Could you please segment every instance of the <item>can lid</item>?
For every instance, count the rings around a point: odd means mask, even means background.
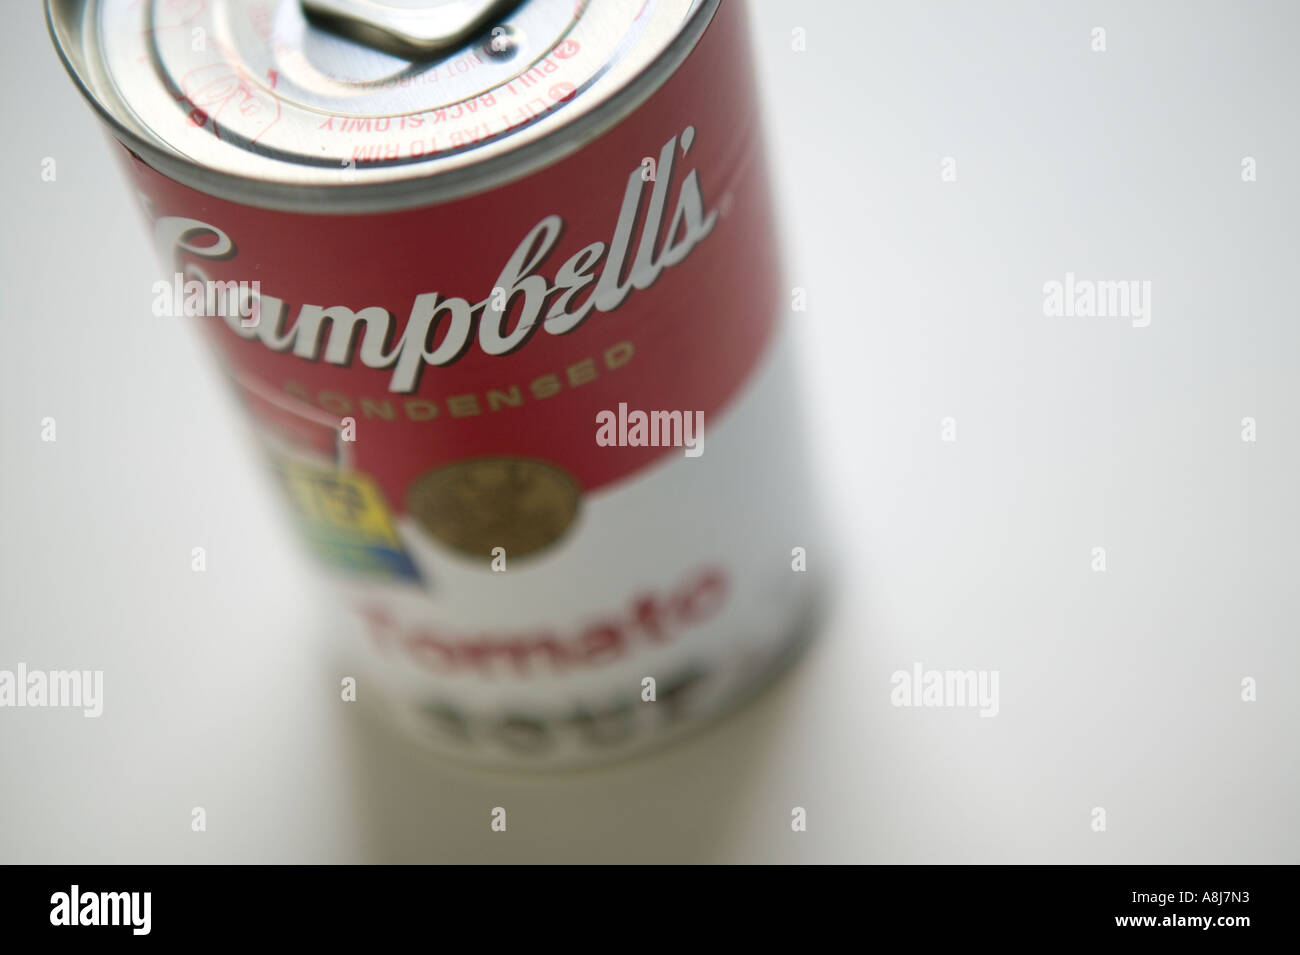
[[[279,208],[321,210],[323,189],[331,210],[358,211],[439,201],[490,187],[562,157],[630,112],[662,83],[693,46],[719,0],[440,0],[46,0],[50,27],[65,63],[82,90],[130,148],[171,177],[230,199]]]

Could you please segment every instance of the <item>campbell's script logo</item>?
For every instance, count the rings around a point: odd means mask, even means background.
[[[285,324],[291,307],[281,299],[261,292],[252,324],[236,315],[224,316],[230,328],[245,339],[256,339],[270,349],[308,359],[346,366],[356,357],[368,368],[393,368],[388,390],[398,393],[414,392],[426,365],[447,366],[461,358],[472,346],[476,321],[478,346],[489,356],[509,355],[524,345],[539,328],[556,336],[573,331],[593,313],[617,310],[633,291],[649,288],[664,269],[679,264],[715,228],[718,210],[706,211],[696,169],[682,177],[671,219],[665,217],[677,163],[689,153],[696,134],[692,126],[663,144],[656,164],[649,157],[629,175],[610,242],[595,241],[573,254],[549,279],[538,273],[564,229],[559,215],[546,216],[521,239],[489,293],[478,303],[432,291],[416,296],[402,337],[390,347],[395,318],[384,307],[300,304],[294,322]],[[165,258],[172,255],[190,280],[209,281],[200,264],[183,264],[183,256],[209,260],[227,260],[238,254],[233,238],[216,226],[192,218],[168,216],[155,221],[154,238]],[[515,298],[521,299],[517,320],[508,332],[508,318]],[[633,257],[633,228],[645,205],[644,217]],[[646,184],[652,184],[646,205]]]

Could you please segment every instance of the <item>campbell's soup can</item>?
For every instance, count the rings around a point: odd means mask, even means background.
[[[618,757],[676,736],[750,695],[781,669],[807,638],[822,594],[807,557],[814,530],[781,271],[743,3],[712,0],[382,2],[378,0],[47,0],[51,33],[72,77],[110,128],[164,264],[153,311],[194,317],[222,361],[305,541],[351,612],[345,687],[383,707],[437,751],[482,763],[555,767]]]

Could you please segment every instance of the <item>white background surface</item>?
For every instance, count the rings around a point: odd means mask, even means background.
[[[147,317],[155,266],[142,224],[95,121],[58,64],[35,2],[5,5],[0,302],[0,666],[104,668],[111,675],[102,719],[56,710],[0,710],[0,861],[943,861],[1300,862],[1297,673],[1297,348],[1297,9],[1293,3],[1006,4],[760,2],[752,22],[791,262],[810,309],[795,316],[818,444],[819,493],[836,522],[842,587],[825,632],[799,666],[758,702],[679,747],[606,770],[531,779],[444,767],[340,705],[318,644],[331,625],[198,338],[185,322]],[[890,675],[919,661],[928,667],[999,670],[1001,713],[891,707]],[[1152,323],[1043,317],[1042,285],[1065,276],[1152,282]],[[508,833],[489,831],[491,807],[508,807]],[[190,548],[207,547],[209,572],[191,573]],[[191,807],[206,807],[208,832],[190,832]],[[790,831],[791,807],[808,809],[808,832]],[[44,416],[57,418],[58,442],[39,441]],[[1257,158],[1258,182],[1241,182],[1243,156]],[[1090,51],[1092,27],[1107,28],[1107,52]],[[1242,417],[1258,419],[1258,441],[1240,440]],[[1258,702],[1241,702],[1242,678],[1258,680]],[[1107,548],[1107,573],[1090,571],[1094,546]],[[940,419],[952,416],[959,440],[940,441]],[[56,157],[57,182],[40,180],[44,156]],[[944,156],[957,160],[957,182],[940,181]],[[807,29],[807,52],[791,51],[792,28]],[[1106,808],[1107,831],[1091,831],[1092,807]]]

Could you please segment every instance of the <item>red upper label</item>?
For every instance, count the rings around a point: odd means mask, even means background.
[[[299,214],[259,209],[215,198],[163,177],[132,155],[130,166],[154,221],[154,235],[169,263],[188,280],[259,283],[258,320],[207,318],[212,338],[248,395],[254,415],[290,443],[320,454],[335,445],[347,465],[372,476],[397,511],[412,480],[434,468],[464,459],[498,456],[533,458],[562,467],[587,491],[635,472],[674,448],[597,446],[597,413],[619,408],[716,413],[737,393],[763,353],[780,306],[775,241],[741,4],[724,3],[695,49],[670,80],[630,117],[567,158],[521,180],[460,200],[396,212],[359,215]],[[336,445],[330,423],[355,420],[355,441]]]

